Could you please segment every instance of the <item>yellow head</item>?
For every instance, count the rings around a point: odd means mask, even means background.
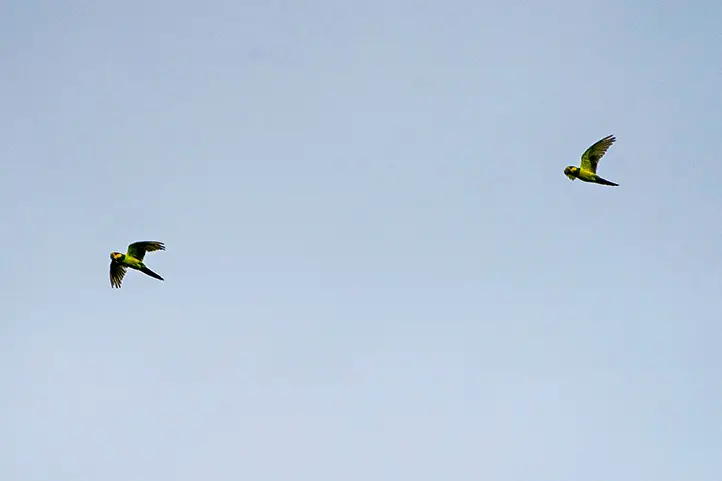
[[[580,168],[572,166],[568,166],[564,169],[564,173],[570,180],[574,180],[578,177],[579,169]]]
[[[122,253],[116,252],[112,252],[110,255],[111,260],[121,260],[124,256]]]

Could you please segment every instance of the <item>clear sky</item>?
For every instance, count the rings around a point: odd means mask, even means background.
[[[722,470],[722,169],[717,144],[722,123],[722,3],[709,1],[538,1],[308,0],[64,2],[7,0],[0,6],[0,123],[0,299],[0,478],[4,481],[194,481],[199,480],[318,481],[479,480],[510,481],[719,481]],[[146,262],[165,282],[130,271],[121,290],[111,289],[108,277],[109,254],[139,240],[163,240],[168,250],[147,255]],[[610,133],[618,138],[600,163],[599,173],[620,187],[570,182],[562,173],[589,145]]]

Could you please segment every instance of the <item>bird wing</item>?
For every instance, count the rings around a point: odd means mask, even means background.
[[[115,288],[120,288],[123,279],[126,273],[126,266],[114,260],[112,260],[110,264],[110,276],[111,286]]]
[[[151,252],[159,250],[165,250],[165,246],[162,242],[152,241],[141,241],[130,244],[128,247],[127,254],[128,255],[141,261],[142,261],[144,257],[146,252]]]
[[[591,145],[584,153],[581,158],[581,168],[592,172],[596,173],[598,162],[604,155],[613,142],[616,140],[612,134]]]

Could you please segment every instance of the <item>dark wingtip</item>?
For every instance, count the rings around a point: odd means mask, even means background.
[[[157,249],[160,250],[165,250],[166,248],[164,242],[158,241],[144,241],[147,242],[154,244]]]

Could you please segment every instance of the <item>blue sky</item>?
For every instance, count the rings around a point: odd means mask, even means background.
[[[711,2],[664,1],[434,2],[404,0],[195,2],[9,1],[0,6],[2,76],[0,194],[3,313],[0,322],[0,479],[11,481],[280,480],[336,481],[473,479],[555,481],[717,480],[722,469],[722,391],[720,387],[722,171],[715,145],[722,121],[721,6]],[[118,291],[108,285],[108,254],[138,240],[164,240],[168,250],[145,257],[164,283],[131,271]],[[618,137],[598,168],[617,188],[570,182],[562,173],[589,145],[610,133]]]

